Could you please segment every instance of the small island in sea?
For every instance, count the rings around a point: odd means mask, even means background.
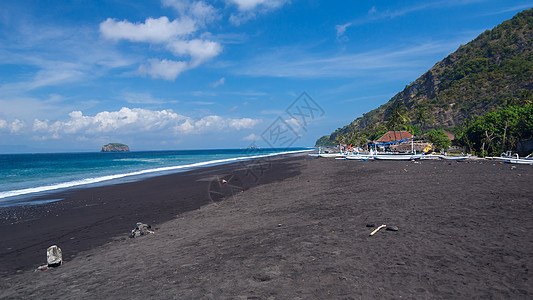
[[[110,143],[101,147],[101,152],[128,152],[130,151],[129,146],[119,143]]]

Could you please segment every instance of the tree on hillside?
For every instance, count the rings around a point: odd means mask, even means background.
[[[422,106],[417,106],[415,112],[415,120],[417,124],[419,124],[421,129],[423,129],[425,127],[426,123],[426,117],[427,113],[426,109]]]
[[[387,123],[387,129],[394,131],[394,135],[398,126],[400,129],[405,128],[405,125],[411,122],[410,118],[407,115],[407,109],[404,103],[399,101],[395,101],[388,109],[388,115],[389,115]],[[396,140],[396,135],[395,138]]]

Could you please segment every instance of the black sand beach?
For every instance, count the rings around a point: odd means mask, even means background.
[[[533,294],[531,268],[533,264],[533,168],[485,161],[456,162],[440,161],[404,162],[374,161],[365,162],[310,158],[301,155],[271,159],[268,168],[255,168],[257,177],[240,164],[224,165],[185,173],[158,177],[132,183],[81,190],[55,196],[66,200],[37,207],[3,210],[0,226],[0,262],[3,274],[0,280],[0,298],[152,298],[171,299],[226,298],[239,299],[334,298],[338,299],[401,298],[531,298]],[[64,266],[44,271],[33,270],[46,261],[45,249],[53,243],[63,248]],[[209,184],[216,175],[227,179],[234,187],[234,195],[219,201],[217,186]],[[154,234],[134,239],[126,238],[137,221],[149,223],[157,229]],[[368,223],[398,226],[398,231],[381,230],[370,238]]]

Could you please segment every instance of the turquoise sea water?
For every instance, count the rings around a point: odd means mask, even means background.
[[[273,155],[290,151],[300,151],[305,150],[309,148],[293,148],[291,149],[253,149],[191,150],[169,151],[152,151],[117,153],[60,153],[38,154],[6,154],[0,155],[0,207],[24,203],[21,198],[27,198],[47,192],[56,191],[62,189],[98,184],[114,183],[120,181],[138,180],[140,178],[184,171],[207,166],[245,160],[251,157]]]

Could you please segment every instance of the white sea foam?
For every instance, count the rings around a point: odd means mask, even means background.
[[[313,151],[311,150],[300,150],[296,151],[290,151],[274,153],[262,155],[241,157],[215,160],[207,161],[184,165],[176,166],[163,167],[132,172],[84,179],[80,180],[65,182],[52,185],[36,187],[10,191],[0,192],[0,199],[17,196],[35,193],[51,191],[53,190],[69,188],[98,183],[115,179],[119,179],[125,177],[142,175],[159,172],[164,172],[180,170],[181,169],[194,168],[240,161],[267,157],[286,154],[292,154]]]

